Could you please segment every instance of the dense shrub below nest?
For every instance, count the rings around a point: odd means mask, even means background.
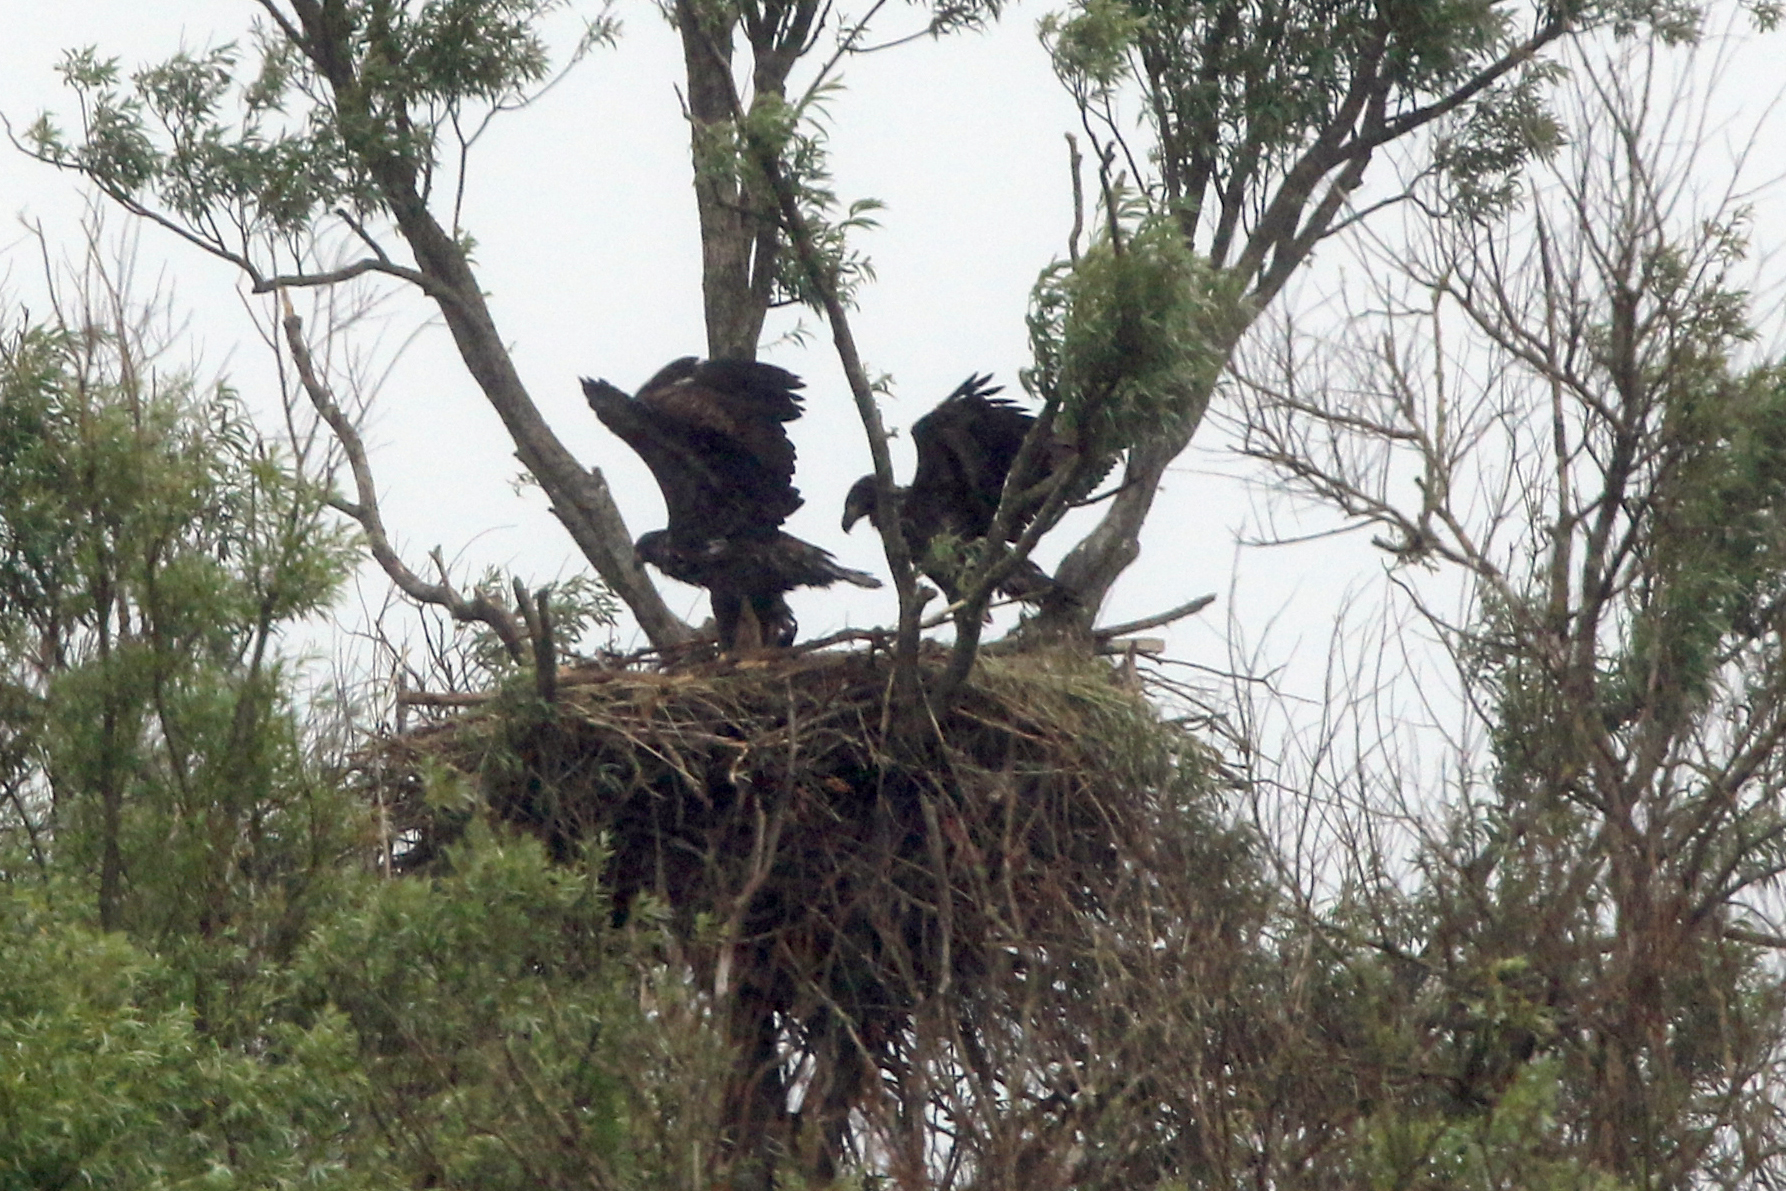
[[[599,836],[607,841],[610,886],[622,911],[642,893],[657,896],[709,967],[707,977],[759,1024],[761,1070],[789,1071],[788,1054],[813,1058],[821,1082],[804,1092],[843,1116],[864,1096],[875,1068],[890,1081],[931,1058],[913,1053],[915,1018],[947,1002],[955,1065],[994,1061],[960,1049],[997,1048],[998,1021],[1032,1017],[1048,998],[1097,997],[1098,957],[1113,924],[1139,950],[1157,949],[1161,934],[1210,938],[1237,923],[1227,896],[1180,900],[1160,917],[1136,912],[1160,871],[1204,870],[1208,887],[1239,896],[1247,849],[1236,834],[1216,826],[1195,746],[1097,661],[1036,656],[983,659],[973,684],[945,717],[904,733],[888,731],[889,664],[882,654],[801,655],[758,665],[661,672],[602,670],[564,684],[553,707],[517,697],[392,742],[392,752],[411,763],[429,758],[476,777],[488,806],[500,817],[539,833],[560,856]],[[433,857],[443,824],[410,820],[423,831],[415,858]]]

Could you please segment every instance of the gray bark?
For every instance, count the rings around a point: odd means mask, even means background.
[[[709,356],[754,359],[774,290],[783,236],[772,190],[737,154],[740,113],[759,104],[784,101],[788,74],[807,48],[820,7],[816,0],[777,0],[739,12],[724,4],[676,0],[673,15],[683,46],[688,85],[685,98],[690,125],[696,202],[701,234],[703,298]],[[739,98],[733,74],[734,23],[742,26],[752,54],[751,95],[748,105]]]
[[[414,257],[426,291],[435,299],[466,367],[509,432],[521,463],[543,488],[556,515],[603,580],[632,611],[652,644],[661,648],[689,638],[691,629],[670,611],[638,562],[627,527],[599,470],[586,469],[560,441],[539,412],[518,375],[463,251],[429,210],[420,190],[416,164],[382,145],[369,148],[365,161]],[[353,136],[356,127],[376,128],[380,115],[373,113],[357,76],[341,24],[313,0],[294,0],[293,7],[303,25],[302,47],[334,92],[345,134]]]

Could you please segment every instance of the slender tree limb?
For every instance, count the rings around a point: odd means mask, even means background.
[[[1068,238],[1068,253],[1070,262],[1077,265],[1079,258],[1079,242],[1084,226],[1084,198],[1081,176],[1083,157],[1075,137],[1071,132],[1064,134],[1069,149],[1069,167],[1073,207],[1073,218]]]
[[[1215,594],[1207,594],[1160,613],[1111,626],[1106,626],[1093,630],[1093,638],[1100,642],[1106,642],[1114,638],[1168,624],[1200,612],[1215,601]]]
[[[1757,932],[1737,927],[1725,927],[1721,933],[1723,938],[1736,942],[1776,950],[1786,950],[1786,936]]]
[[[364,258],[340,268],[312,273],[285,274],[252,278],[251,286],[254,293],[268,293],[286,289],[329,286],[371,273],[388,275],[412,283],[435,299],[450,300],[456,296],[437,286],[420,271],[403,267],[386,260]]]
[[[17,782],[9,781],[6,786],[7,799],[13,805],[18,821],[24,828],[27,835],[29,850],[33,860],[40,871],[47,871],[47,854],[40,839],[38,827],[34,821],[20,794]]]
[[[1001,505],[985,540],[987,548],[1001,551],[970,576],[955,615],[956,635],[949,662],[932,698],[938,707],[948,707],[962,690],[977,656],[989,601],[996,590],[1032,552],[1040,537],[1056,522],[1066,506],[1069,484],[1085,465],[1083,460],[1054,474],[1051,493],[1015,542],[1000,550],[1011,519],[1013,480],[1024,456],[1022,450],[1007,479]],[[1044,418],[1038,418],[1025,440],[1024,451],[1032,447]]]
[[[312,357],[302,335],[302,323],[284,290],[279,295],[283,310],[282,323],[291,359],[312,405],[340,442],[355,484],[357,501],[331,501],[336,508],[359,522],[375,561],[399,589],[418,603],[440,607],[461,623],[483,623],[495,633],[510,657],[518,662],[527,659],[521,631],[512,615],[481,592],[468,600],[450,583],[438,548],[432,555],[441,577],[438,583],[428,583],[407,567],[390,543],[379,508],[376,488],[363,442],[351,419],[347,418],[317,374]]]

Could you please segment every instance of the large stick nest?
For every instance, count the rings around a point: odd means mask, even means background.
[[[895,715],[891,702],[892,663],[879,653],[828,653],[661,672],[621,668],[584,673],[560,685],[554,705],[522,693],[392,741],[388,756],[412,773],[441,763],[475,778],[492,812],[536,832],[565,857],[590,840],[605,839],[609,885],[622,912],[644,894],[667,906],[681,936],[705,947],[715,987],[733,990],[810,1052],[844,1046],[888,1073],[900,1067],[913,1013],[943,993],[957,1022],[999,1018],[1015,1007],[1002,1002],[1048,967],[1047,989],[1060,983],[1088,920],[1111,921],[1111,898],[1133,895],[1156,865],[1208,867],[1212,883],[1239,863],[1240,845],[1213,824],[1199,750],[1102,661],[1046,655],[983,658],[963,695],[942,715]],[[413,835],[412,861],[431,862],[452,821],[415,794],[399,812]]]

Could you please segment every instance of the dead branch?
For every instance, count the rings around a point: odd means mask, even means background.
[[[1092,635],[1100,644],[1110,643],[1114,638],[1168,624],[1200,612],[1215,601],[1215,594],[1206,594],[1163,612],[1116,625],[1095,629]]]
[[[1099,643],[1098,654],[1105,656],[1120,656],[1132,660],[1137,655],[1157,656],[1164,653],[1167,645],[1165,638],[1155,637],[1136,637],[1123,640],[1107,640]]]
[[[491,691],[467,692],[433,692],[412,690],[399,686],[396,696],[396,702],[401,707],[419,706],[430,707],[472,707],[484,705],[496,698],[497,692]]]
[[[415,602],[442,607],[459,623],[485,623],[497,636],[509,656],[517,662],[527,659],[521,632],[513,615],[480,591],[467,600],[451,583],[439,548],[431,552],[440,579],[430,584],[411,571],[392,547],[379,510],[376,489],[363,441],[352,421],[346,417],[319,376],[302,334],[302,322],[285,291],[281,291],[282,323],[293,362],[310,402],[341,444],[355,483],[357,500],[331,499],[331,505],[360,524],[372,555],[393,583]]]

